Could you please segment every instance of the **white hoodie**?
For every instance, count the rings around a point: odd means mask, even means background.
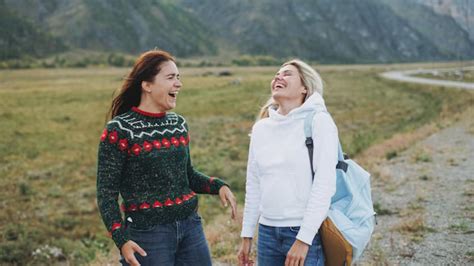
[[[307,148],[305,145],[304,120],[307,114],[315,110],[326,110],[323,98],[318,93],[314,93],[299,107],[292,110],[286,115],[279,114],[276,110],[270,109],[268,118],[261,119],[253,126],[250,143],[247,173],[245,204],[241,237],[253,237],[257,221],[261,224],[269,226],[279,227],[300,226],[299,232],[296,238],[310,245],[320,226],[326,217],[330,204],[331,199],[336,189],[336,171],[338,144],[338,134],[336,125],[329,114],[325,112],[319,112],[314,116],[312,134],[314,145],[313,164],[315,172],[313,184]]]

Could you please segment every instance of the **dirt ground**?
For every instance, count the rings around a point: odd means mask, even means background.
[[[378,210],[378,223],[371,241],[359,265],[373,264],[382,265],[464,265],[469,264],[474,265],[474,159],[474,113],[470,112],[461,117],[460,120],[421,141],[399,154],[392,154],[390,159],[375,167],[376,176],[372,180],[372,193],[374,202]]]

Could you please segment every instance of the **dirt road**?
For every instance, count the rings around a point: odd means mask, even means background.
[[[453,81],[445,80],[439,80],[417,77],[413,77],[412,75],[427,73],[433,72],[433,70],[423,69],[416,69],[418,70],[398,71],[392,71],[381,73],[380,75],[385,78],[398,81],[414,83],[434,85],[448,87],[453,87],[474,90],[474,83],[462,82]],[[466,70],[473,70],[474,68],[473,66],[464,68]],[[439,69],[438,71],[449,71],[449,69]]]

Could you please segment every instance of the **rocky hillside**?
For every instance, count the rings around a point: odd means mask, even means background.
[[[470,0],[438,0],[434,1],[418,0],[411,0],[426,6],[430,8],[435,12],[439,14],[451,17],[467,32],[468,32],[471,40],[474,41],[474,2]]]
[[[210,0],[195,1],[191,0],[182,0],[182,4],[202,18],[203,23],[217,35],[233,44],[243,53],[258,54],[270,54],[277,57],[295,56],[330,62],[373,62],[408,61],[454,59],[459,52],[471,58],[474,54],[474,44],[468,37],[466,33],[451,17],[439,14],[413,0],[396,1],[362,0],[355,1],[335,0],[263,0],[259,1],[241,0],[218,1]]]
[[[474,21],[474,13],[467,17],[469,6],[474,12],[474,2],[471,0],[469,5],[461,5],[462,1],[447,0],[436,1],[404,0],[393,1],[389,0],[383,0],[398,16],[402,18],[425,39],[430,43],[434,44],[440,53],[450,58],[460,60],[460,59],[471,58],[474,51],[474,35],[470,36],[469,29],[469,24],[466,19],[468,18]],[[420,5],[415,2],[424,3]]]

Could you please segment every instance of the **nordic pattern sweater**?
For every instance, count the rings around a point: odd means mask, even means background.
[[[157,114],[147,113],[135,107],[128,112],[118,116],[109,121],[101,136],[98,153],[97,194],[98,207],[104,223],[112,238],[119,249],[129,240],[125,230],[125,220],[131,221],[134,228],[146,229],[158,224],[164,224],[184,219],[190,215],[196,210],[198,202],[196,193],[211,194],[218,194],[219,189],[226,184],[220,179],[207,176],[195,170],[192,165],[190,156],[188,127],[184,118],[174,113],[161,113]],[[124,201],[119,208],[119,193]],[[121,218],[123,212],[126,218]]]

